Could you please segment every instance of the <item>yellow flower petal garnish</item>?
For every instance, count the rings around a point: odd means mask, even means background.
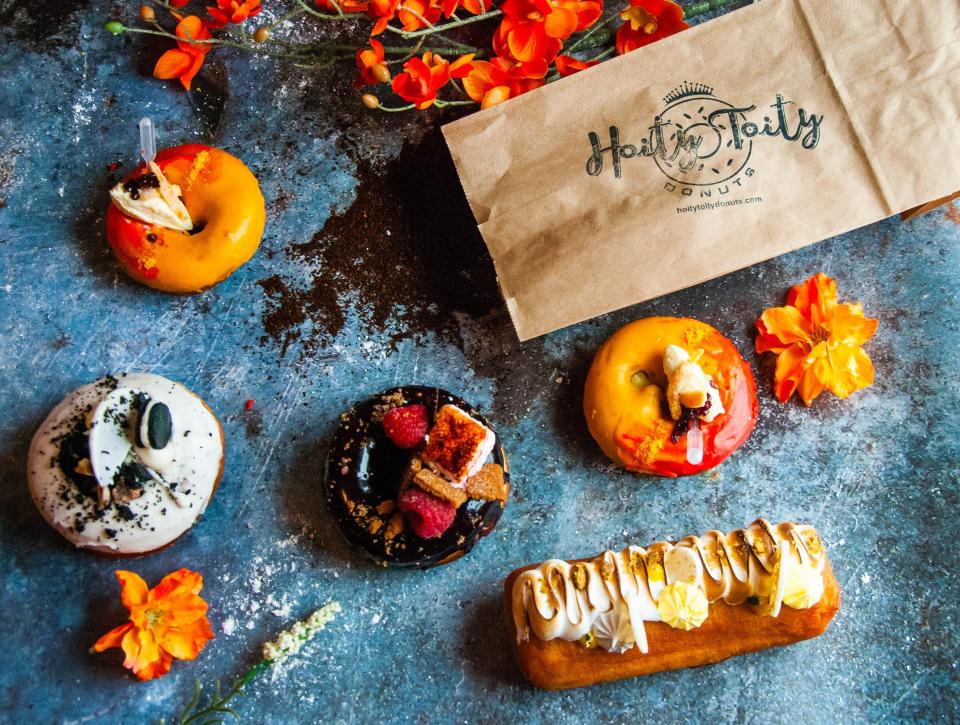
[[[682,581],[678,581],[665,587],[657,601],[657,608],[662,620],[672,627],[689,631],[696,627],[700,627],[708,616],[708,602],[704,593],[699,587]]]
[[[798,564],[794,564],[787,572],[783,592],[783,603],[793,609],[807,609],[819,602],[823,595],[824,587],[822,574],[812,567]]]

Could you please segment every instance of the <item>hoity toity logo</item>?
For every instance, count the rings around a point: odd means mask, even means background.
[[[619,128],[612,125],[608,128],[609,144],[603,145],[600,134],[592,131],[587,134],[592,150],[586,164],[586,173],[598,177],[608,167],[617,179],[622,178],[625,159],[651,158],[667,179],[664,190],[690,196],[699,188],[702,196],[709,196],[715,188],[722,195],[742,185],[744,177],[751,177],[756,171],[750,164],[755,139],[762,137],[779,137],[787,141],[798,142],[807,150],[817,148],[824,116],[810,113],[779,93],[767,112],[759,116],[756,105],[737,106],[714,96],[712,87],[685,82],[664,97],[665,108],[654,120],[638,143],[623,137]]]

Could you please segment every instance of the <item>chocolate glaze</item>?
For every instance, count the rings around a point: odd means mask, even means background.
[[[500,501],[469,500],[459,508],[453,524],[443,535],[430,539],[419,538],[407,525],[391,542],[385,538],[386,526],[373,533],[365,522],[370,520],[359,511],[373,512],[386,501],[396,501],[404,469],[413,452],[400,449],[387,438],[377,414],[377,406],[382,406],[400,393],[404,405],[418,403],[427,407],[431,425],[438,408],[451,403],[494,430],[488,421],[469,403],[447,391],[434,387],[408,386],[384,391],[360,403],[341,417],[341,422],[332,439],[325,464],[324,491],[331,513],[349,542],[374,561],[387,566],[424,568],[451,562],[469,552],[479,539],[491,533],[504,509]],[[491,459],[503,468],[505,481],[509,487],[509,472],[499,435]]]

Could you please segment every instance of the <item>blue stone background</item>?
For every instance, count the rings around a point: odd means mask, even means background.
[[[256,661],[261,643],[328,600],[340,600],[345,612],[295,659],[260,678],[236,705],[247,722],[489,721],[834,722],[958,720],[958,476],[960,211],[955,204],[910,222],[890,219],[744,271],[520,345],[515,341],[486,255],[439,135],[440,114],[397,116],[365,112],[357,102],[348,66],[312,72],[233,52],[212,53],[192,95],[148,75],[166,40],[108,36],[100,26],[113,17],[134,24],[136,2],[0,2],[0,381],[0,587],[2,720],[14,722],[138,722],[172,717],[188,701],[195,678],[229,681]],[[499,600],[502,577],[519,564],[747,524],[757,516],[811,522],[822,532],[844,592],[843,608],[823,638],[714,665],[565,693],[545,693],[524,685],[514,664]],[[172,548],[148,558],[120,562],[74,551],[47,527],[28,499],[24,470],[29,438],[51,407],[69,390],[108,372],[146,370],[179,380],[203,396],[223,420],[229,450],[223,484],[200,522]],[[342,409],[379,389],[405,383],[438,384],[475,401],[499,426],[511,458],[516,488],[495,533],[457,563],[426,572],[379,570],[346,547],[324,507],[319,484],[325,445]],[[733,338],[757,372],[762,413],[755,434],[728,462],[706,475],[675,481],[634,477],[609,465],[587,435],[580,410],[582,384],[594,349],[623,322],[651,314],[696,316]],[[162,146],[197,141],[218,145],[241,157],[259,177],[268,203],[268,228],[258,255],[228,280],[202,296],[160,295],[125,278],[108,252],[103,229],[107,187],[135,164],[135,122],[146,113],[156,119]],[[752,354],[752,322],[766,306],[782,304],[788,287],[821,270],[837,278],[843,299],[860,301],[881,326],[866,348],[876,364],[876,385],[843,402],[824,395],[811,409],[776,403],[770,392],[772,361]],[[118,652],[87,654],[95,638],[125,620],[113,571],[131,567],[152,583],[182,565],[202,571],[216,638],[193,663],[175,663],[169,677],[143,684],[126,677]]]

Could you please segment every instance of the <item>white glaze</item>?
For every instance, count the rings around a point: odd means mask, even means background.
[[[31,494],[40,512],[51,525],[78,547],[108,549],[123,554],[137,554],[155,550],[173,541],[189,529],[204,510],[218,479],[224,452],[219,421],[197,396],[181,385],[160,376],[149,374],[120,374],[112,384],[108,377],[76,389],[54,408],[34,436],[28,456],[28,477]],[[97,499],[83,493],[72,478],[66,475],[59,465],[61,439],[83,421],[92,422],[92,413],[116,387],[144,393],[169,406],[173,420],[173,433],[168,452],[150,458],[150,450],[132,446],[142,463],[155,466],[162,481],[149,481],[143,485],[143,495],[124,504],[99,507]],[[97,478],[97,487],[110,489],[112,483]]]
[[[602,644],[595,627],[601,619],[606,641],[611,641],[609,620],[629,619],[634,640],[643,654],[649,651],[643,622],[662,621],[656,603],[665,586],[680,580],[701,588],[710,603],[722,599],[733,606],[755,598],[752,608],[759,615],[778,616],[786,594],[794,593],[791,601],[808,607],[819,601],[823,593],[823,574],[826,558],[819,538],[813,527],[786,522],[773,526],[760,518],[748,527],[730,532],[711,531],[701,537],[690,536],[677,543],[659,542],[646,548],[631,546],[619,552],[606,551],[589,562],[572,563],[551,559],[519,575],[512,589],[512,611],[518,642],[528,641],[531,632],[541,640],[562,639],[575,642],[590,632]],[[790,584],[807,586],[805,598],[790,588]]]

